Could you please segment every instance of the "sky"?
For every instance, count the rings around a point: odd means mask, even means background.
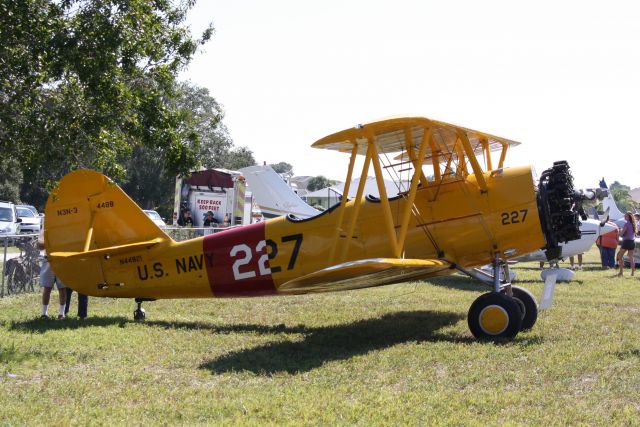
[[[523,142],[508,154],[506,166],[532,164],[539,174],[557,160],[569,160],[577,188],[595,187],[602,176],[610,183],[616,180],[633,188],[640,186],[636,128],[640,112],[640,3],[629,1],[444,1],[300,1],[200,0],[188,16],[188,24],[196,36],[212,21],[216,31],[212,40],[204,46],[180,77],[207,88],[226,111],[225,123],[236,145],[250,147],[259,163],[291,162],[296,175],[320,175],[343,180],[348,166],[348,155],[310,148],[311,144],[324,136],[366,122],[390,116],[419,115]]]

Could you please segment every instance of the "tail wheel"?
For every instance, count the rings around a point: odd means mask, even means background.
[[[473,302],[468,313],[468,323],[470,330],[475,337],[479,339],[510,338],[514,338],[521,329],[523,318],[520,305],[515,299],[503,294],[491,292],[482,295]]]
[[[522,323],[521,330],[529,330],[534,326],[537,320],[538,312],[538,307],[537,302],[533,294],[526,289],[516,286],[511,286],[513,298],[519,303],[522,313]]]
[[[139,308],[134,311],[134,320],[137,321],[144,321],[146,316],[145,310],[143,308]]]

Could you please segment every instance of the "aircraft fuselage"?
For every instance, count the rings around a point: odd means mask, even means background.
[[[155,298],[183,298],[255,296],[277,294],[279,286],[293,279],[348,261],[394,256],[383,224],[380,201],[368,198],[360,207],[352,238],[347,241],[344,229],[340,232],[337,245],[332,237],[335,232],[340,206],[309,219],[299,220],[285,216],[182,242],[167,239],[149,248],[79,262],[59,258],[52,262],[55,271],[67,285],[80,292],[93,296]],[[539,218],[534,181],[529,167],[518,167],[484,173],[489,191],[481,193],[473,175],[462,178],[451,178],[441,183],[432,182],[418,189],[406,240],[404,258],[441,259],[466,268],[490,263],[498,252],[501,258],[510,258],[537,250],[546,244]],[[406,202],[405,198],[399,197],[390,201],[394,224],[398,224]],[[348,225],[354,210],[354,200],[344,206],[344,223]]]

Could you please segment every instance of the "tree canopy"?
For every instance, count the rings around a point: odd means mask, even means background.
[[[310,179],[307,185],[307,190],[311,192],[335,185],[337,181],[331,180],[321,175]]]
[[[9,201],[17,204],[20,200],[20,186],[19,184],[22,180],[22,174],[16,158],[5,156],[0,156],[0,201]]]
[[[270,165],[274,171],[280,175],[284,178],[290,178],[294,174],[292,165],[286,162],[278,162],[280,163],[270,164]]]
[[[631,188],[628,186],[615,181],[609,188],[620,211],[625,212],[629,211],[633,212],[638,210],[640,208],[640,204],[639,204],[632,199],[630,194]]]
[[[214,29],[211,25],[199,36],[193,36],[185,23],[186,15],[195,0],[32,0],[16,1],[0,0],[0,150],[11,158],[0,161],[2,197],[16,198],[16,188],[20,188],[20,198],[41,207],[51,186],[68,171],[79,168],[92,168],[103,172],[125,185],[128,190],[136,188],[142,204],[157,205],[164,196],[151,196],[145,177],[155,178],[156,187],[202,165],[209,167],[255,164],[251,151],[243,147],[235,148],[222,122],[223,110],[205,89],[177,81],[177,74],[186,67],[200,46],[211,38]]]
[[[256,164],[252,151],[245,147],[235,147],[226,128],[222,123],[224,112],[214,98],[210,96],[207,89],[183,82],[179,84],[176,97],[173,101],[184,114],[184,125],[190,127],[199,137],[199,145],[194,148],[199,165],[206,168],[225,168],[233,170]],[[169,217],[172,213],[176,174],[165,167],[165,154],[161,148],[140,145],[134,148],[132,154],[120,160],[125,169],[125,176],[120,182],[125,191],[144,208],[157,210],[165,217]]]
[[[124,167],[117,159],[130,155],[139,146],[161,150],[167,170],[173,173],[185,172],[196,166],[199,137],[191,127],[184,125],[184,112],[168,101],[176,97],[176,74],[187,65],[199,46],[211,37],[212,27],[207,28],[199,38],[194,38],[184,23],[187,12],[194,2],[131,0],[27,0],[23,1],[1,1],[0,6],[0,106],[0,149],[18,159],[26,182],[32,187],[43,188],[70,170],[83,167],[95,168],[117,178],[125,175]],[[28,191],[23,196],[38,197]]]

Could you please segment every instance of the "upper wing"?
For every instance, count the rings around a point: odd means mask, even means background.
[[[335,291],[370,287],[402,282],[436,276],[449,274],[453,271],[450,263],[442,260],[432,259],[425,260],[413,259],[375,258],[348,262],[323,269],[287,282],[278,287],[278,292],[294,294],[301,293]]]
[[[425,130],[431,128],[434,145],[427,148],[425,154],[429,157],[432,150],[445,153],[451,152],[461,132],[466,135],[474,150],[475,154],[481,154],[483,149],[481,141],[487,141],[490,151],[501,151],[505,146],[512,147],[521,143],[478,131],[422,117],[398,117],[364,124],[329,135],[315,142],[311,147],[350,152],[354,144],[358,144],[358,154],[366,154],[367,144],[358,142],[370,136],[375,136],[380,152],[389,153],[406,151],[406,132],[411,132],[412,145],[416,150],[422,142]]]

